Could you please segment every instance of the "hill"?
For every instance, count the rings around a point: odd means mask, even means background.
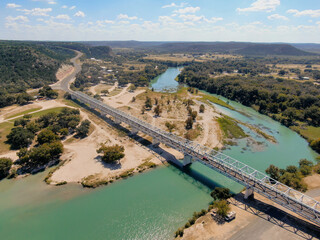
[[[113,48],[132,48],[138,50],[156,51],[162,53],[208,53],[206,52],[215,53],[219,53],[249,55],[255,55],[264,56],[271,55],[294,56],[303,56],[314,55],[314,53],[307,52],[303,50],[297,48],[289,44],[281,43],[261,43],[239,42],[151,42],[129,41],[96,41],[92,42],[80,42],[88,46],[109,46]]]
[[[313,53],[307,52],[296,48],[288,44],[250,44],[250,45],[241,49],[235,51],[235,53],[243,55],[261,56],[272,55],[293,56],[301,56],[316,55]]]

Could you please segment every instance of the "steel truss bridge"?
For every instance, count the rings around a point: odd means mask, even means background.
[[[136,132],[140,131],[152,137],[155,144],[163,143],[170,147],[179,151],[185,155],[184,165],[190,164],[195,160],[215,170],[241,184],[247,188],[245,196],[247,197],[255,191],[260,194],[276,203],[318,225],[320,225],[320,203],[312,198],[281,183],[271,178],[267,175],[233,158],[222,153],[206,147],[192,141],[182,138],[151,125],[139,119],[129,115],[117,109],[111,107],[98,100],[91,97],[81,92],[77,92],[68,90],[71,95],[72,99],[76,99],[94,109],[98,109],[102,114],[112,116],[116,123],[127,123],[131,128],[132,132]]]

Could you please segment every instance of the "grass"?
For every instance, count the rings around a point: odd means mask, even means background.
[[[320,138],[320,127],[308,126],[302,126],[304,127],[298,126],[292,126],[291,128],[302,136],[309,141],[309,142],[317,139]]]
[[[238,124],[235,120],[227,116],[223,116],[223,117],[217,119],[217,120],[225,138],[234,139],[232,138],[238,139],[247,137],[246,133],[243,130]]]
[[[37,108],[33,108],[22,112],[11,115],[5,118],[6,119],[8,119],[16,117],[22,115],[28,114],[35,111],[39,110],[43,107],[39,107]]]
[[[9,151],[10,149],[10,145],[5,143],[5,142],[7,139],[6,137],[10,132],[13,127],[13,123],[9,122],[2,122],[4,123],[0,123],[0,152],[1,154]]]
[[[227,103],[216,97],[211,95],[202,95],[202,98],[200,99],[199,100],[205,103],[211,102],[215,104],[217,104],[224,107],[228,108],[232,110],[236,110],[234,108]]]
[[[32,117],[33,118],[39,117],[49,113],[59,113],[66,107],[55,107],[57,108],[52,108],[41,111],[31,114],[30,114]],[[15,119],[16,120],[21,118],[19,118]],[[11,120],[12,123],[14,120]]]
[[[109,95],[108,93],[107,97],[110,97],[118,95],[122,90],[123,89],[117,89],[113,90]]]

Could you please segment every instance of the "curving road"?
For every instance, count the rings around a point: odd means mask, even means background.
[[[71,59],[70,58],[70,62],[74,65],[74,71],[70,74],[60,81],[50,86],[54,89],[59,90],[69,91],[69,87],[70,83],[74,81],[77,74],[78,73],[81,71],[81,63],[77,60],[84,54],[80,52],[75,50],[74,50],[77,54],[78,55]]]

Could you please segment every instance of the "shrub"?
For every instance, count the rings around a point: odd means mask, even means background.
[[[13,161],[9,158],[3,157],[5,158],[0,158],[0,179],[7,177],[9,175],[10,169],[13,163]]]
[[[78,134],[75,134],[79,137],[83,138],[87,136],[89,132],[90,125],[90,121],[89,120],[85,120],[81,122],[80,126],[76,128],[76,133]]]
[[[28,130],[21,127],[15,127],[17,128],[12,128],[10,133],[7,136],[7,143],[11,144],[11,148],[14,149],[19,149],[24,147],[28,147],[32,142],[32,141],[34,138],[34,134]]]
[[[45,143],[51,143],[57,140],[58,138],[58,136],[52,131],[48,129],[46,129],[42,130],[38,135],[37,138],[37,142],[41,145]]]
[[[219,200],[221,201],[214,202],[214,206],[217,210],[217,214],[222,217],[226,217],[230,210],[230,207],[226,200]]]
[[[103,153],[102,160],[107,163],[112,163],[119,160],[125,156],[124,151],[124,147],[122,146],[117,145],[109,146],[105,146],[103,143],[100,148],[97,151],[97,153]]]
[[[229,189],[227,188],[220,187],[216,187],[211,193],[210,195],[215,199],[213,200],[225,200],[231,197],[232,196]]]

